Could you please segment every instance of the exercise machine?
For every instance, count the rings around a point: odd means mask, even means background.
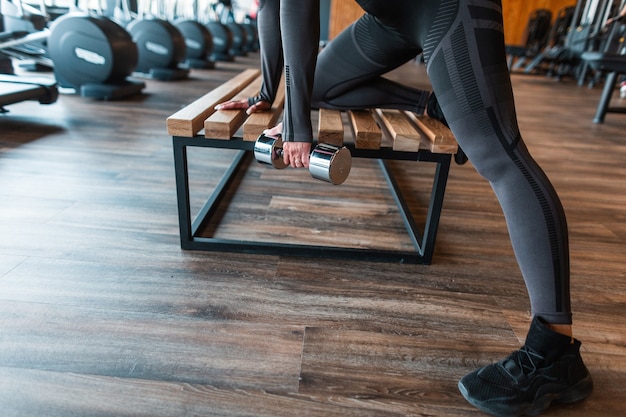
[[[137,3],[138,10],[134,14],[127,0],[121,0],[127,17],[131,20],[126,24],[126,29],[130,34],[138,49],[138,62],[136,71],[139,75],[163,81],[179,80],[188,78],[189,69],[183,67],[186,55],[186,47],[185,40],[181,32],[170,22],[164,16],[164,3],[159,1],[145,0]]]
[[[239,23],[235,16],[233,0],[219,0],[213,6],[217,19],[228,28],[232,35],[232,42],[229,53],[234,56],[245,56],[250,52],[256,50],[255,46],[258,41],[258,36],[256,33],[256,26],[244,23]]]
[[[600,56],[597,54],[623,54],[622,50],[624,39],[625,22],[624,19],[615,20],[610,24],[606,24],[609,18],[617,16],[622,8],[626,5],[626,0],[611,0],[599,5],[603,7],[597,8],[594,16],[596,23],[593,34],[584,52],[589,57],[593,54]],[[597,65],[590,65],[589,59],[584,59],[585,67],[579,78],[579,85],[583,85],[589,77],[589,68],[597,72],[591,76],[589,83],[591,88],[605,72],[597,67]]]
[[[48,8],[42,0],[38,8],[24,3],[20,0],[0,0],[1,29],[4,33],[13,35],[5,38],[0,47],[4,54],[12,57],[19,61],[19,66],[30,71],[50,72],[52,68],[52,62],[47,54],[46,41],[49,32],[47,27],[49,20]]]
[[[89,14],[82,12],[73,12],[60,17],[52,23],[48,40],[48,52],[53,62],[55,76],[61,87],[74,90],[84,97],[105,100],[116,100],[141,93],[146,83],[129,78],[135,69],[138,61],[138,50],[129,33],[121,26],[105,16]]]
[[[182,65],[183,67],[193,69],[211,69],[215,67],[215,62],[210,56],[213,49],[213,38],[211,33],[208,28],[197,20],[197,2],[188,2],[174,1],[174,7],[168,13],[168,18],[181,33],[184,39],[186,47],[185,59]]]
[[[576,9],[574,6],[567,6],[559,10],[553,23],[547,40],[547,44],[531,61],[524,69],[524,73],[532,73],[542,69],[550,76],[557,74],[559,77],[564,72],[561,63],[569,64],[571,62],[576,62],[575,57],[575,52],[572,52],[572,46],[575,43],[567,44],[571,29]]]
[[[194,20],[181,18],[174,21],[174,26],[180,31],[183,36],[186,47],[185,59],[182,65],[183,67],[195,69],[210,69],[215,68],[215,61],[210,57],[213,49],[213,36],[207,27],[199,22]]]
[[[531,59],[541,52],[548,42],[548,37],[550,30],[552,18],[552,12],[547,9],[536,9],[531,12],[524,34],[525,42],[521,45],[506,45],[506,52],[509,58],[509,69],[514,70],[520,69],[527,59]],[[516,57],[517,61],[514,63]]]
[[[208,29],[211,34],[213,43],[210,59],[217,62],[233,62],[235,57],[231,54],[231,50],[233,42],[233,34],[227,26],[221,22],[217,10],[217,5],[211,0],[196,0],[197,19]]]
[[[29,57],[38,64],[48,66],[54,73],[58,87],[66,92],[74,92],[86,97],[97,99],[118,99],[141,93],[146,84],[128,78],[133,71],[137,61],[137,48],[126,30],[107,17],[90,11],[81,11],[78,0],[69,11],[51,22],[38,19],[34,25],[32,18],[26,19],[24,25],[19,24],[19,13],[15,14],[9,21],[13,26],[25,29],[25,35],[18,38],[10,39],[0,44],[0,50],[13,57],[22,60]],[[4,5],[14,1],[18,10],[26,6],[19,0],[2,0]],[[33,42],[39,42],[41,50],[34,53]],[[42,4],[40,15],[47,17],[47,11]],[[28,30],[35,30],[29,34]]]
[[[12,62],[12,58],[8,55],[3,53],[0,48],[0,113],[7,113],[8,111],[5,106],[29,100],[37,101],[41,104],[51,104],[57,101],[58,95],[56,80],[44,78],[23,77],[15,74]],[[0,44],[21,39],[28,34],[25,32],[8,32],[4,31],[4,23],[0,27]],[[0,14],[0,22],[2,19],[2,14]]]
[[[602,48],[598,50],[587,51],[582,54],[582,58],[588,66],[596,72],[589,86],[593,86],[594,82],[604,76],[604,86],[596,111],[593,122],[598,124],[604,122],[607,113],[626,113],[626,106],[610,106],[612,97],[616,89],[616,85],[625,79],[626,75],[626,43],[624,39],[626,32],[626,25],[623,18],[614,20],[609,25],[605,25],[607,36]],[[609,17],[617,16],[618,12],[626,6],[626,0],[623,0],[618,8],[612,8]]]
[[[58,89],[54,80],[42,78],[26,78],[10,74],[0,74],[0,113],[7,113],[8,111],[5,106],[29,100],[37,101],[41,104],[51,104],[57,101],[58,95]]]
[[[587,76],[588,65],[582,58],[582,54],[587,51],[603,49],[608,39],[605,24],[606,20],[611,16],[612,11],[618,7],[620,1],[612,0],[578,0],[573,8],[566,8],[567,12],[563,19],[569,21],[567,32],[563,37],[561,32],[562,43],[555,45],[539,55],[525,68],[525,72],[529,73],[544,65],[548,64],[550,69],[549,74],[560,78],[566,75],[570,75],[577,79],[581,86]]]
[[[257,27],[255,23],[251,21],[244,21],[241,25],[245,31],[247,35],[247,42],[246,47],[248,52],[257,52],[260,48],[259,44],[258,31]]]

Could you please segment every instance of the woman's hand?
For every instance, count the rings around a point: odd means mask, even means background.
[[[233,100],[221,103],[215,106],[215,110],[223,110],[242,109],[246,109],[246,113],[249,114],[269,109],[272,106],[269,102],[261,100],[250,106],[247,98],[242,100]]]
[[[311,149],[311,143],[307,142],[283,142],[283,159],[286,165],[296,168],[308,168]],[[263,133],[268,136],[280,136],[282,133],[282,122],[276,126],[270,129],[265,130]]]
[[[307,142],[283,142],[283,158],[285,163],[295,168],[309,168],[309,160],[311,149],[311,143]]]

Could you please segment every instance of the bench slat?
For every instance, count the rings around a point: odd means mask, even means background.
[[[245,109],[234,109],[232,110],[218,110],[205,120],[204,125],[205,133],[205,137],[215,139],[230,140],[235,133],[247,117]],[[257,95],[261,87],[263,77],[259,76],[246,87],[233,97],[232,100],[242,100]]]
[[[348,114],[356,148],[365,149],[380,149],[382,141],[382,132],[375,120],[370,111],[364,110],[360,110],[358,111],[348,111]]]
[[[334,110],[321,108],[319,109],[318,132],[318,142],[331,144],[342,147],[344,139],[344,128],[341,113],[339,110]]]
[[[215,105],[230,99],[236,100],[245,99],[257,94],[262,84],[261,70],[247,69],[232,78],[167,118],[168,133],[173,136],[194,137],[203,127],[205,138],[230,140],[238,129],[243,126],[243,140],[255,141],[263,131],[276,125],[283,111],[285,96],[285,80],[283,75],[278,89],[276,99],[269,110],[247,116],[244,110],[230,110],[214,111]],[[406,111],[382,109],[347,111],[348,118],[354,141],[354,147],[362,149],[380,149],[383,141],[392,141],[392,150],[403,152],[416,152],[424,148],[434,153],[456,154],[459,148],[455,138],[449,128],[436,119]],[[342,115],[339,110],[320,109],[318,115],[318,141],[342,146],[345,134]]]
[[[450,129],[438,120],[425,115],[419,115],[409,112],[405,112],[409,118],[415,122],[418,127],[430,141],[430,151],[434,153],[455,154],[458,152],[458,145],[456,140]]]
[[[230,98],[239,92],[260,74],[260,70],[256,69],[247,69],[178,111],[172,115],[167,120],[168,135],[179,136],[192,137],[203,128],[205,119],[215,112],[214,107],[218,104]]]
[[[276,95],[271,108],[266,111],[258,112],[252,114],[248,116],[243,125],[243,140],[248,141],[256,141],[263,131],[276,125],[283,111],[285,95],[285,80],[283,75],[280,81]]]
[[[378,117],[380,125],[386,129],[392,142],[392,149],[396,151],[418,152],[421,146],[422,139],[422,135],[403,112],[398,110],[384,109],[376,109],[375,112]]]

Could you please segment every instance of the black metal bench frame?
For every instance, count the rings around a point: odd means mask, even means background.
[[[626,58],[625,56],[623,65],[619,72],[614,70],[606,75],[604,85],[593,120],[594,123],[599,124],[604,123],[606,114],[609,113],[619,113],[626,114],[626,107],[611,107],[610,104],[618,79],[618,75],[626,72]]]
[[[386,148],[375,150],[357,149],[351,144],[346,144],[354,158],[364,158],[377,159],[388,184],[415,250],[414,251],[355,248],[259,241],[247,241],[200,236],[200,232],[213,220],[215,213],[229,187],[233,186],[233,179],[240,170],[245,168],[244,163],[254,147],[254,142],[246,141],[239,137],[228,140],[210,139],[200,135],[194,137],[172,136],[181,245],[181,249],[276,255],[354,259],[373,261],[392,261],[404,263],[431,264],[451,161],[453,155],[434,153],[427,150],[421,150],[417,152],[401,152]],[[239,150],[198,213],[192,217],[190,202],[190,191],[187,149],[192,147],[215,148]],[[418,227],[386,162],[388,160],[428,161],[436,164],[425,224],[422,230]]]

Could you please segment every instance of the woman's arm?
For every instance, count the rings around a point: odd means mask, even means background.
[[[263,76],[263,84],[259,95],[260,99],[272,103],[276,95],[279,85],[284,66],[280,24],[280,0],[260,0],[259,5],[257,23],[259,39],[261,59],[261,68]]]
[[[319,20],[320,16],[319,7],[319,0],[281,0],[280,18],[285,65],[286,88],[285,97],[285,110],[283,122],[283,142],[312,142],[312,131],[310,115],[311,107],[311,95],[319,45]]]
[[[230,101],[217,105],[215,109],[247,109],[247,113],[251,113],[268,109],[271,105],[275,98],[278,88],[283,69],[283,57],[280,28],[280,0],[260,0],[257,17],[257,23],[259,38],[261,62],[261,66],[263,81],[261,89],[258,95],[244,100]]]
[[[623,8],[622,8],[617,16],[611,17],[606,20],[605,25],[608,25],[618,20],[619,20],[625,16],[626,16],[626,3]]]
[[[281,11],[280,16],[284,58],[285,62],[285,78],[286,84],[284,113],[282,127],[282,134],[285,163],[294,167],[308,167],[311,144],[313,139],[311,117],[311,96],[319,46],[320,29],[319,28],[320,10],[319,0],[281,0]]]

